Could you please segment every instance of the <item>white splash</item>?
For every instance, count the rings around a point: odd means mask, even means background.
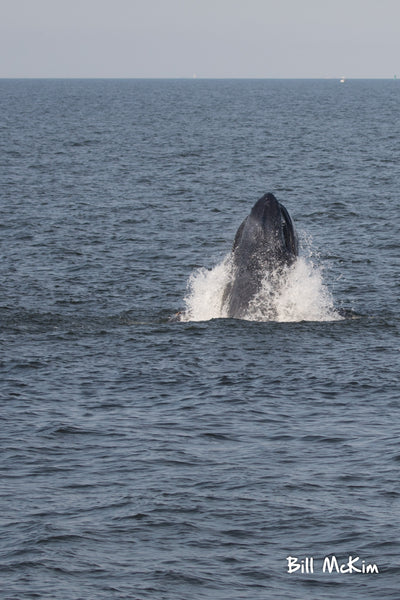
[[[248,320],[265,321],[272,320],[280,322],[321,321],[329,321],[342,319],[334,308],[333,297],[323,282],[322,269],[303,257],[299,257],[293,265],[280,274],[278,285],[276,275],[268,276],[264,279],[261,290],[251,302],[247,316]]]
[[[188,285],[188,292],[184,299],[186,308],[180,317],[180,321],[203,321],[227,316],[222,307],[223,293],[232,273],[232,262],[229,254],[223,261],[210,270],[203,268],[194,271],[189,278]]]
[[[307,257],[301,256],[277,278],[276,274],[267,274],[257,295],[252,299],[245,319],[253,321],[297,322],[302,321],[333,321],[343,319],[335,309],[332,295],[324,283],[322,275],[322,267],[314,264],[310,250]],[[188,282],[188,292],[184,299],[185,309],[180,316],[180,321],[205,321],[210,319],[228,317],[222,303],[225,288],[233,273],[231,253],[218,264],[210,270],[202,268],[192,272]]]

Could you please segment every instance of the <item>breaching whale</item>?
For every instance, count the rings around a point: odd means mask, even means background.
[[[272,193],[267,193],[255,203],[249,214],[240,226],[235,237],[232,250],[232,276],[224,291],[222,302],[223,312],[230,318],[245,318],[251,302],[260,290],[265,277],[269,274],[275,283],[279,280],[284,268],[292,264],[298,254],[298,245],[296,233],[290,216],[287,210],[275,197]]]

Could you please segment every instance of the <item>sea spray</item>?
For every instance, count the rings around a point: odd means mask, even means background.
[[[182,321],[203,321],[218,318],[227,317],[222,308],[224,291],[232,273],[232,264],[231,255],[228,255],[218,264],[213,268],[209,270],[202,268],[195,270],[189,278],[188,285],[188,292],[184,299],[186,308],[179,319]]]
[[[294,264],[276,273],[266,273],[259,291],[250,303],[249,307],[244,320],[259,321],[295,322],[302,321],[331,321],[342,319],[335,309],[332,295],[323,281],[323,268],[314,262],[311,241],[307,240],[305,248],[305,256],[298,257]],[[185,309],[180,317],[180,321],[204,321],[216,318],[223,318],[227,316],[223,303],[224,292],[227,284],[234,275],[232,255],[228,254],[219,264],[209,270],[203,268],[192,272],[188,282],[188,293],[184,299]]]
[[[324,283],[322,267],[316,265],[304,257],[299,257],[281,278],[279,284],[275,289],[275,292],[269,291],[275,315],[274,320],[279,322],[318,321],[328,321],[337,320],[341,318],[335,309],[332,295]],[[270,320],[257,317],[257,311],[249,311],[249,317],[253,320]],[[260,293],[260,305],[267,297],[264,287]]]

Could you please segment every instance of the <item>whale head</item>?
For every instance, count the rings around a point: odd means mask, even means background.
[[[275,197],[272,193],[267,193],[256,202],[247,218],[243,221],[236,234],[233,246],[233,251],[236,261],[254,262],[258,260],[262,263],[272,266],[277,263],[289,263],[298,253],[298,247],[297,238],[291,218],[287,210]]]
[[[267,193],[255,203],[250,213],[239,227],[233,244],[232,253],[233,278],[226,287],[223,298],[223,303],[229,317],[242,318],[246,313],[251,301],[260,289],[264,277],[268,273],[279,279],[279,274],[284,267],[293,263],[298,253],[298,246],[296,233],[288,211],[275,197],[272,193]]]

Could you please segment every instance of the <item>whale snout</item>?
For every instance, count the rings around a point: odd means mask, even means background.
[[[267,193],[261,198],[257,201],[253,208],[251,212],[252,217],[258,220],[264,224],[272,223],[280,217],[280,204],[272,193]]]

